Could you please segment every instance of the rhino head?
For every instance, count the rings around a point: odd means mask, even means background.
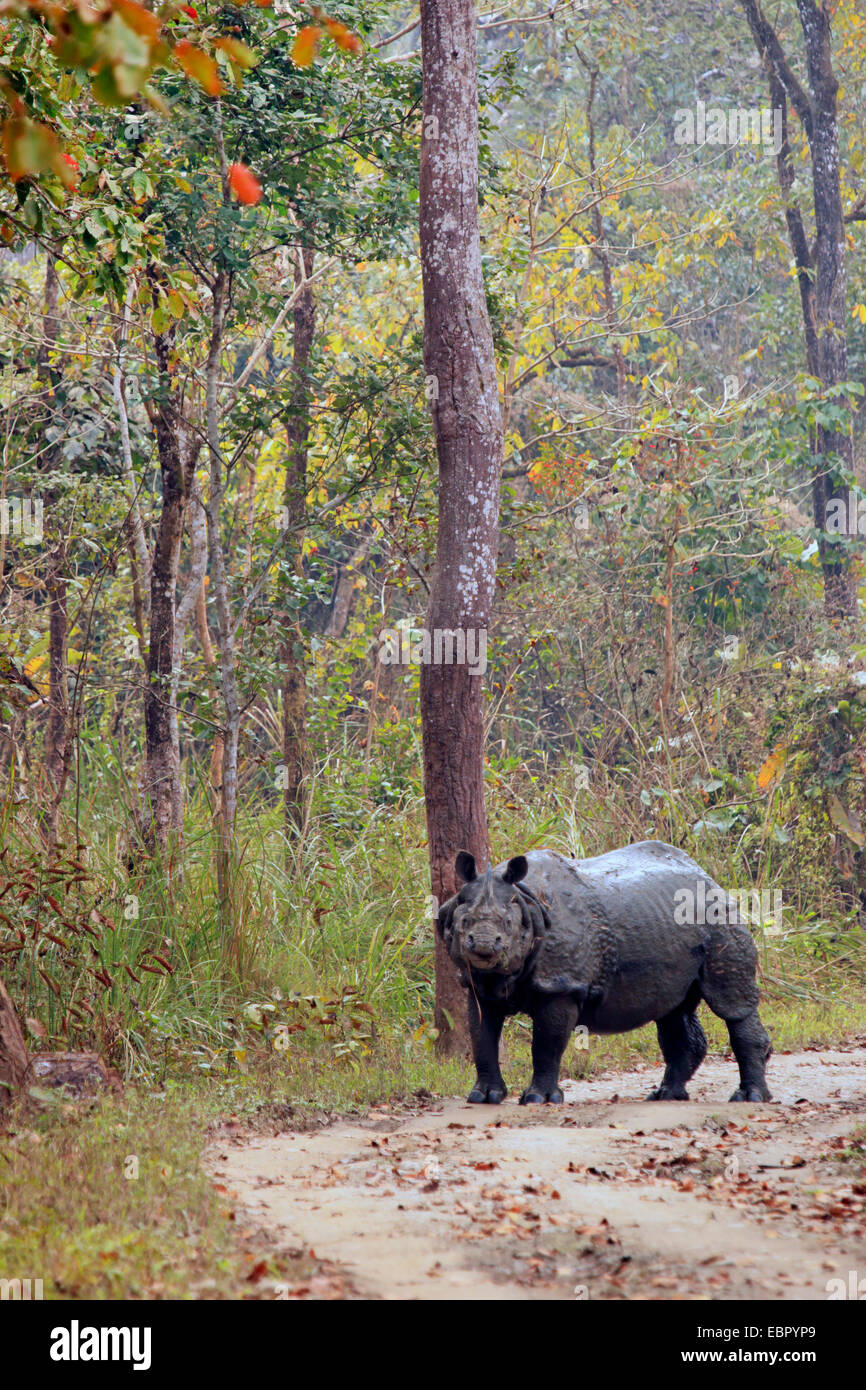
[[[529,870],[524,856],[513,857],[502,871],[488,870],[479,876],[473,855],[465,851],[458,854],[455,863],[456,873],[463,883],[457,894],[440,908],[437,925],[450,956],[457,963],[478,972],[518,975],[537,945],[546,923],[546,914],[535,896],[520,882]]]

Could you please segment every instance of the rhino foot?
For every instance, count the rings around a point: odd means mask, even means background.
[[[668,1085],[662,1084],[647,1095],[647,1100],[652,1101],[662,1101],[666,1100],[687,1101],[689,1098],[688,1093],[684,1085],[680,1083],[676,1085]]]
[[[730,1096],[730,1102],[763,1102],[771,1100],[771,1094],[765,1085],[754,1085],[745,1087],[741,1086]]]
[[[504,1081],[490,1083],[486,1083],[478,1079],[467,1098],[468,1103],[481,1104],[501,1104],[507,1095],[507,1091]]]
[[[535,1086],[531,1085],[520,1095],[520,1105],[549,1103],[556,1104],[562,1104],[564,1100],[563,1093],[557,1085],[549,1091],[543,1091]]]

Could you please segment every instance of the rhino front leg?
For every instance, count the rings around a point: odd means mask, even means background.
[[[500,1069],[499,1060],[499,1043],[505,1016],[503,1007],[487,999],[478,1000],[474,995],[470,995],[468,1006],[469,1026],[477,1075],[475,1083],[467,1099],[471,1103],[501,1104],[507,1093],[507,1088]]]
[[[547,1000],[534,1011],[532,1048],[533,1076],[529,1086],[520,1097],[520,1104],[562,1103],[563,1095],[559,1085],[559,1072],[562,1055],[577,1022],[578,1006],[569,996],[558,996]]]

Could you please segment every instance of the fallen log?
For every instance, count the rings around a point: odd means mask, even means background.
[[[122,1089],[122,1081],[116,1070],[107,1066],[103,1058],[94,1053],[57,1052],[35,1054],[31,1057],[30,1070],[32,1081],[38,1086],[65,1087],[75,1094],[106,1088],[118,1091]]]

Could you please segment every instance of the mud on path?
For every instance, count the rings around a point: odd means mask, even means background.
[[[737,1073],[731,1061],[708,1059],[690,1085],[690,1102],[643,1102],[659,1070],[646,1066],[597,1081],[565,1082],[565,1106],[470,1106],[460,1099],[420,1100],[412,1106],[376,1106],[363,1120],[337,1121],[317,1131],[253,1138],[228,1133],[210,1150],[209,1167],[219,1183],[272,1240],[304,1252],[326,1272],[277,1292],[291,1297],[417,1299],[826,1299],[828,1280],[866,1277],[866,1047],[775,1056],[768,1072],[774,1104],[728,1104]]]

